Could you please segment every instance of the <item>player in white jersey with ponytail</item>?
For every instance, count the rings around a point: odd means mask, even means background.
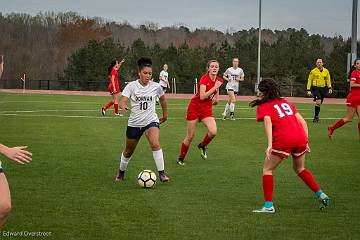
[[[121,103],[123,113],[125,113],[128,100],[130,100],[131,110],[126,133],[126,145],[121,155],[119,171],[115,181],[120,181],[124,180],[125,171],[133,153],[141,137],[144,133],[150,145],[159,175],[160,181],[165,182],[169,181],[171,179],[164,173],[164,162],[163,153],[159,141],[159,132],[160,124],[166,121],[168,116],[165,96],[162,88],[159,83],[152,81],[152,63],[151,59],[145,58],[140,58],[138,61],[138,69],[139,79],[129,83],[124,89],[122,93],[122,99]],[[159,119],[156,113],[156,101],[157,97],[160,100],[163,116]]]
[[[244,74],[243,70],[239,66],[239,59],[237,58],[233,58],[232,63],[232,67],[228,68],[224,73],[223,75],[223,79],[227,81],[226,88],[228,96],[228,101],[226,104],[224,111],[222,115],[223,120],[225,120],[226,119],[228,114],[230,113],[230,118],[231,120],[235,120],[234,112],[235,110],[236,96],[239,90],[239,83],[240,81],[244,81]]]

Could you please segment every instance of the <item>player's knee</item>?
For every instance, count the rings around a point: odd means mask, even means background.
[[[152,151],[156,151],[160,149],[160,144],[157,142],[153,142],[155,143],[150,143],[150,148],[151,146]]]
[[[293,164],[293,169],[296,174],[298,174],[302,172],[305,168],[301,166],[301,167],[294,165]]]
[[[194,134],[188,134],[186,137],[185,141],[188,141],[186,142],[191,143],[194,137]]]
[[[3,202],[5,203],[1,203],[0,208],[0,216],[3,218],[7,217],[10,214],[12,206],[11,207],[11,202]]]
[[[133,152],[133,151],[128,150],[124,150],[123,153],[124,157],[126,158],[130,158],[132,156]]]
[[[211,130],[210,131],[209,129],[208,134],[210,138],[214,138],[217,134],[217,129],[216,128]]]
[[[352,122],[353,120],[353,118],[351,117],[345,117],[344,120],[344,122],[348,123],[346,122]]]

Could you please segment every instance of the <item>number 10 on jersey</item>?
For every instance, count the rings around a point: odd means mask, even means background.
[[[147,110],[148,106],[148,102],[140,102],[140,110]]]

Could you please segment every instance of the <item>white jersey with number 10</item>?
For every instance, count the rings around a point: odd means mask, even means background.
[[[165,94],[164,93],[159,83],[151,81],[145,86],[141,85],[138,80],[129,83],[124,89],[121,95],[129,98],[131,106],[131,111],[130,116],[128,122],[128,126],[133,127],[144,127],[151,123],[151,122],[155,122],[159,123],[159,119],[156,113],[156,100]]]

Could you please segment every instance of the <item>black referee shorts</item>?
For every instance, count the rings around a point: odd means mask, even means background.
[[[321,104],[322,103],[328,91],[328,88],[326,87],[320,87],[314,86],[312,87],[311,88],[311,92],[313,96],[314,100],[312,101],[321,100]]]

